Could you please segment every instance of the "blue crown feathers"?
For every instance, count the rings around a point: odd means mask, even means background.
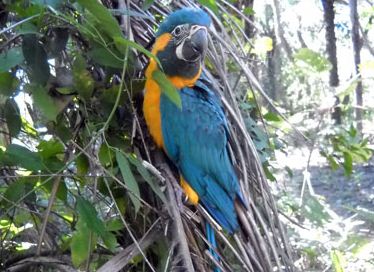
[[[211,23],[211,19],[208,14],[204,11],[200,9],[196,8],[183,8],[170,14],[161,24],[156,34],[156,38],[165,33],[170,33],[177,25],[188,24],[192,24],[204,26],[209,27],[210,23]]]

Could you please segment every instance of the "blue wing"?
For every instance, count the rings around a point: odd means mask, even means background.
[[[184,178],[197,193],[202,204],[221,226],[230,232],[234,232],[238,227],[238,223],[234,207],[234,202],[237,197],[241,197],[238,181],[228,154],[228,131],[227,122],[220,102],[217,97],[207,86],[203,80],[199,79],[193,88],[183,88],[180,92],[182,103],[182,111],[166,97],[162,94],[160,103],[162,129],[164,145],[168,155],[178,168]]]

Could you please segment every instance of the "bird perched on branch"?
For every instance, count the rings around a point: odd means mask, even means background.
[[[235,202],[244,203],[238,180],[231,161],[228,150],[228,141],[229,133],[227,121],[220,100],[216,95],[209,81],[202,71],[205,56],[208,46],[208,30],[211,20],[207,13],[199,9],[183,8],[169,15],[161,24],[156,34],[156,38],[152,53],[160,60],[161,68],[155,59],[151,59],[146,74],[145,94],[143,108],[144,115],[149,131],[158,147],[162,148],[179,170],[181,185],[190,202],[194,204],[200,203],[217,222],[231,235],[240,227],[235,210]],[[163,92],[161,84],[155,78],[156,71],[163,71],[169,80],[178,91],[181,101],[181,108],[177,105]],[[213,240],[211,233],[208,228],[208,239]]]

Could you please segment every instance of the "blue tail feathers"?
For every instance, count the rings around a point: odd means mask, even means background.
[[[218,261],[219,261],[219,258],[215,250],[217,249],[217,245],[215,237],[215,233],[214,230],[210,224],[211,223],[206,222],[206,231],[207,239],[212,246],[212,247],[209,248],[209,250],[214,258]],[[214,270],[214,272],[221,272],[221,270],[217,267],[215,267]]]

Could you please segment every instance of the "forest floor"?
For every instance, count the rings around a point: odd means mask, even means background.
[[[291,222],[287,223],[292,242],[300,254],[299,265],[304,267],[303,271],[333,271],[356,272],[369,272],[374,271],[374,159],[366,165],[355,165],[352,176],[345,176],[342,169],[334,171],[330,168],[325,159],[320,156],[317,151],[313,151],[307,171],[305,171],[308,162],[309,152],[306,148],[292,149],[288,154],[277,154],[278,169],[289,167],[292,171],[291,176],[284,169],[277,176],[280,200],[285,199],[284,192],[287,192],[285,204],[299,209],[292,216],[298,218],[301,228]],[[303,201],[300,201],[303,184],[305,185]],[[344,270],[336,270],[340,264]]]

